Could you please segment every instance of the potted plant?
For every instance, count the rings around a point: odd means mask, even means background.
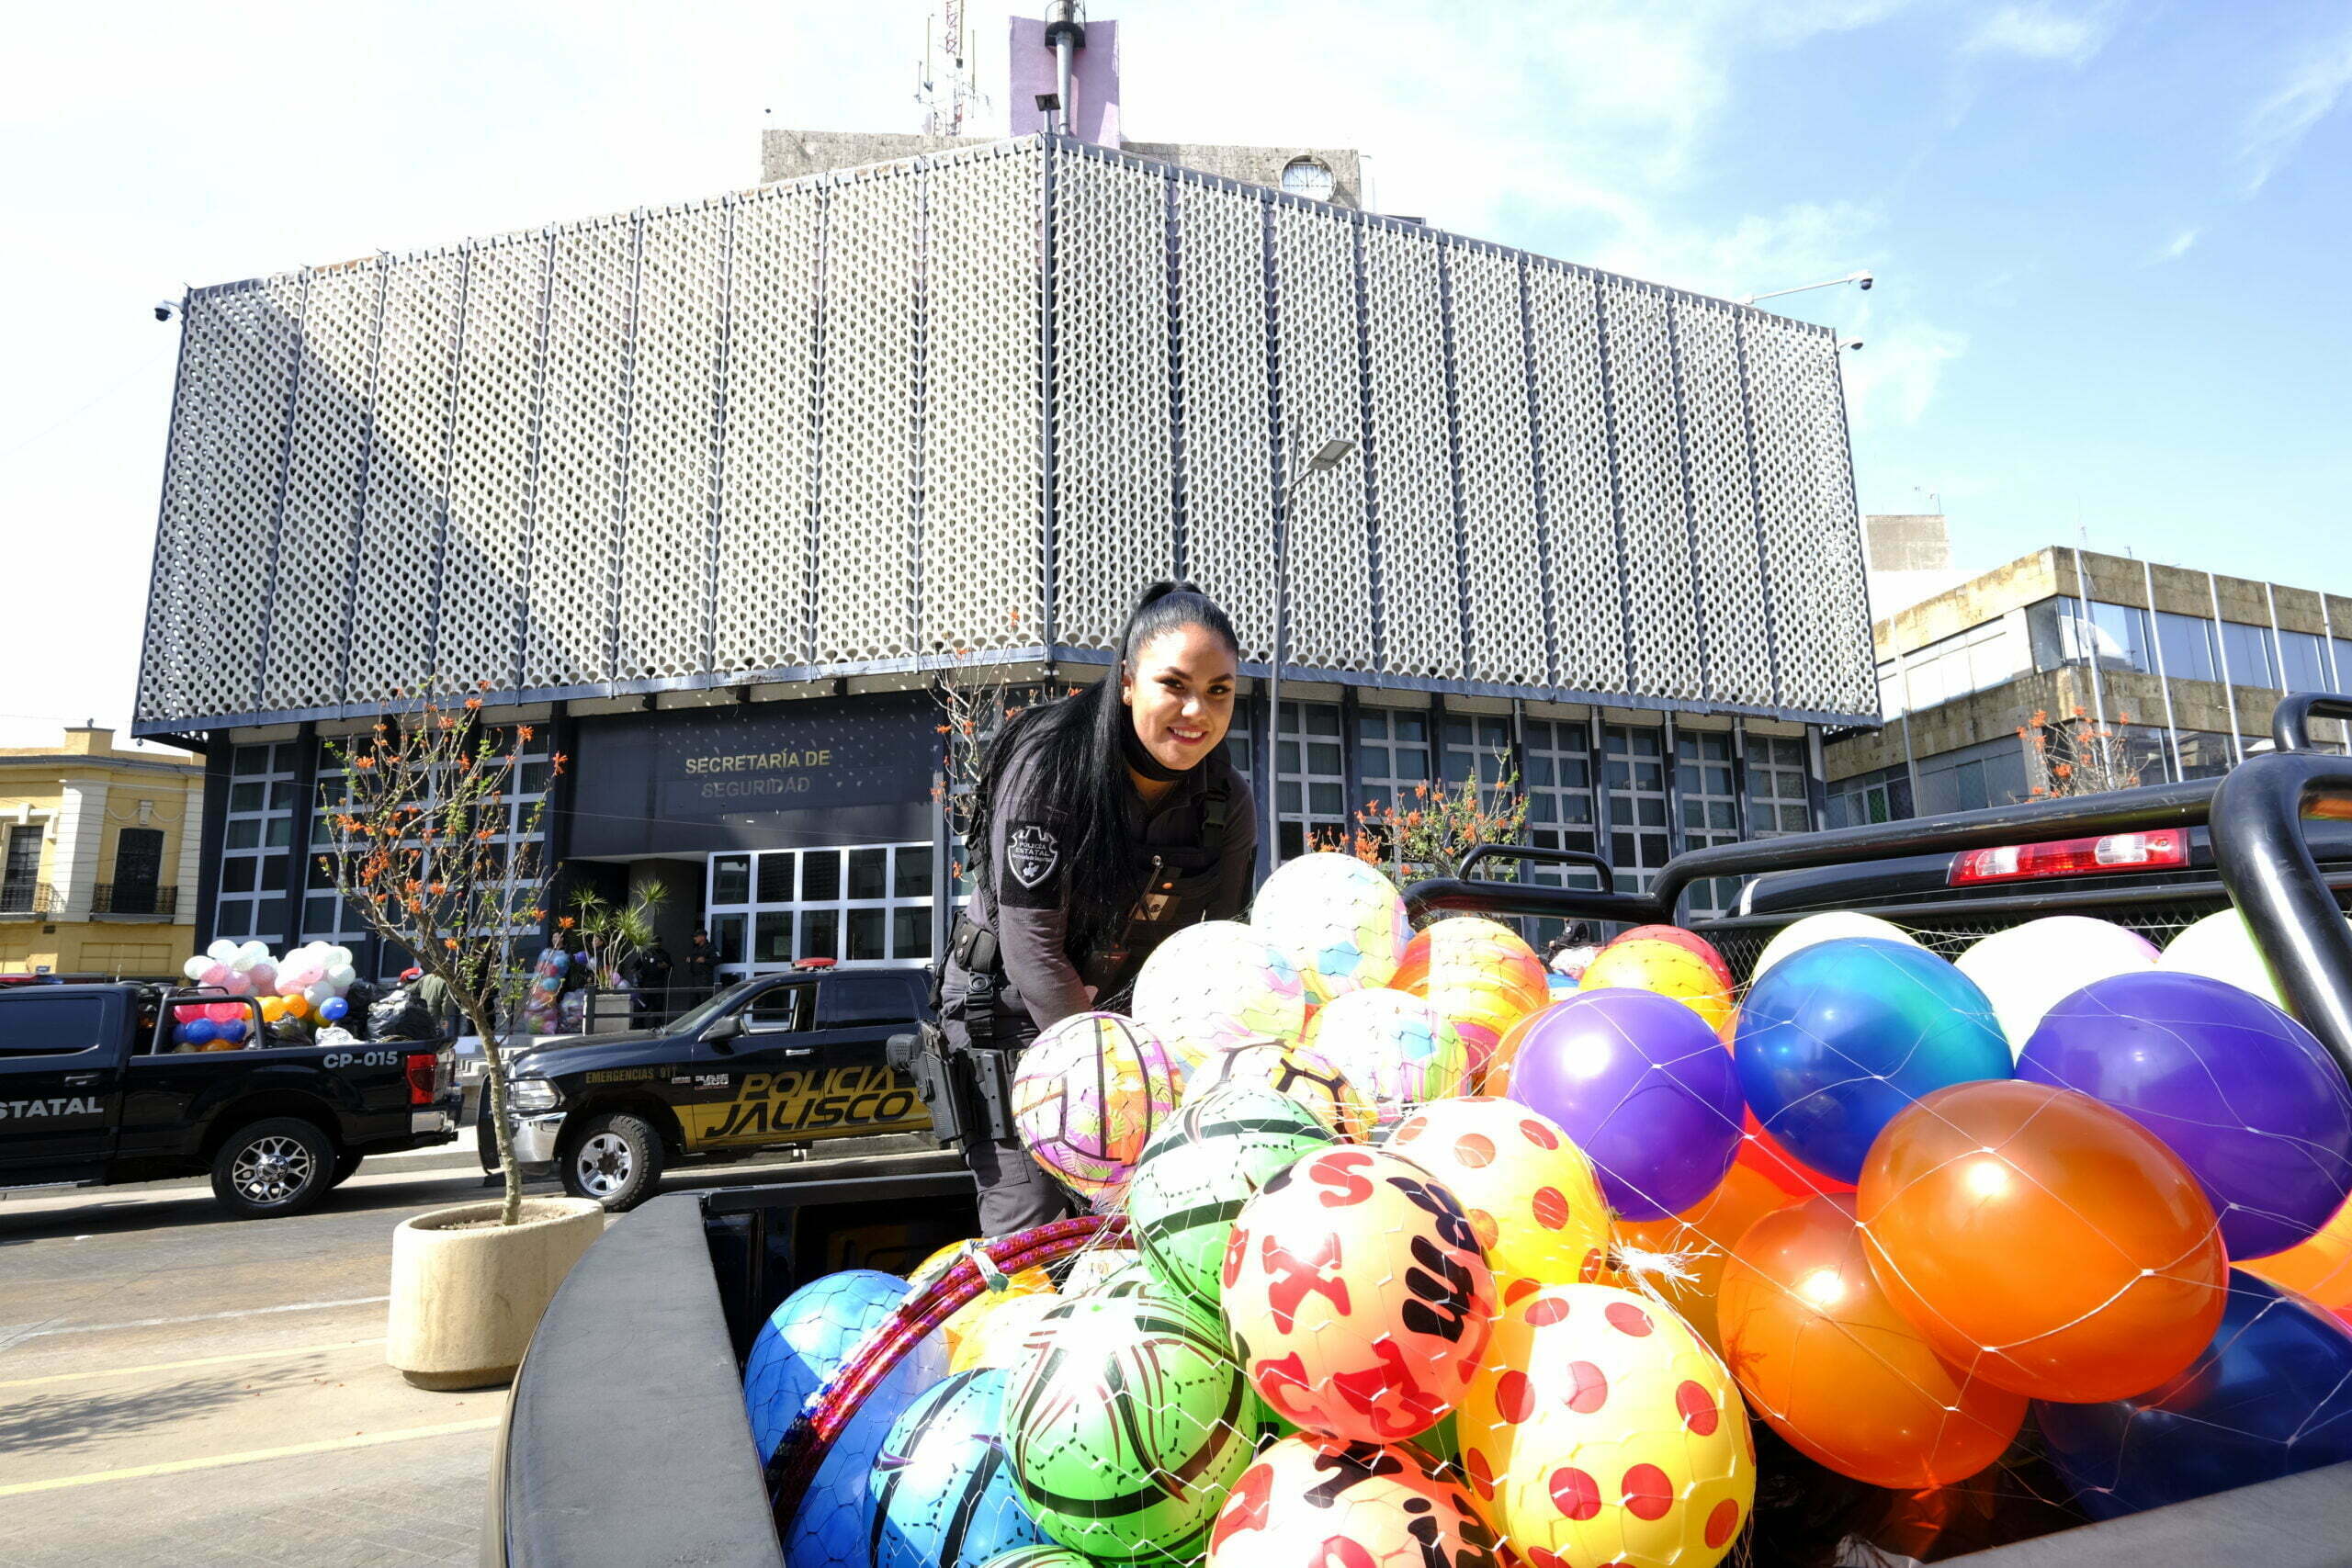
[[[482,698],[429,695],[364,739],[329,746],[340,771],[322,788],[331,851],[319,862],[351,907],[382,940],[412,953],[417,967],[439,983],[482,1043],[487,1074],[482,1115],[491,1117],[503,1184],[503,1198],[435,1210],[403,1222],[394,1235],[386,1359],[415,1385],[440,1390],[492,1386],[510,1380],[548,1302],[567,1271],[601,1232],[605,1215],[595,1201],[564,1197],[525,1199],[505,1115],[508,1085],[499,1022],[520,1018],[530,969],[514,953],[537,944],[546,919],[541,802],[518,805],[528,725],[497,728],[482,722]]]
[[[662,897],[660,888],[647,884],[626,904],[613,904],[590,890],[581,890],[573,897],[573,917],[582,942],[583,959],[590,966],[593,983],[582,1030],[591,1033],[622,1032],[636,1027],[631,984],[639,959],[658,942],[654,922]]]

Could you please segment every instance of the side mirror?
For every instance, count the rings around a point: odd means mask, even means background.
[[[702,1037],[704,1043],[724,1049],[728,1043],[740,1037],[747,1032],[747,1026],[741,1014],[736,1013],[719,1019],[707,1028]]]

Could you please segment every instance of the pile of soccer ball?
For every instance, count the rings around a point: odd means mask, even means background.
[[[2040,921],[1951,964],[1883,923],[1826,916],[1784,931],[1739,998],[1722,956],[1689,931],[1647,926],[1614,941],[1559,1000],[1532,951],[1495,921],[1453,917],[1413,933],[1398,891],[1374,868],[1328,853],[1291,862],[1266,883],[1248,920],[1193,927],[1152,955],[1126,1015],[1091,1012],[1057,1024],[1023,1055],[1015,1111],[1032,1156],[1101,1212],[1125,1214],[1134,1249],[1086,1253],[1062,1273],[1002,1276],[901,1362],[836,1440],[786,1535],[794,1568],[1081,1568],[1091,1563],[1498,1565],[1619,1562],[1707,1568],[1741,1540],[1757,1491],[1750,1408],[1811,1461],[1872,1484],[1915,1492],[1967,1479],[2002,1458],[2034,1407],[2047,1450],[2095,1517],[2352,1456],[2352,1331],[2233,1262],[2352,1303],[2352,1094],[2309,1032],[2245,989],[2159,964],[2096,921]],[[783,1303],[751,1354],[746,1393],[763,1455],[855,1348],[956,1255],[951,1248],[903,1279],[867,1270],[825,1276]],[[2269,1381],[2248,1392],[2247,1345]]]

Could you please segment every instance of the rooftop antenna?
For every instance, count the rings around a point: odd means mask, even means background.
[[[976,88],[970,55],[965,0],[941,0],[935,14],[927,19],[925,55],[917,101],[925,107],[924,134],[955,138],[963,135],[968,107],[982,96]]]

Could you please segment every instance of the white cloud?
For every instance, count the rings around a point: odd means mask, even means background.
[[[1945,366],[1965,354],[1969,343],[1965,335],[1917,318],[1896,318],[1883,326],[1857,324],[1857,335],[1864,339],[1865,348],[1849,354],[1845,362],[1845,382],[1854,428],[1859,434],[1884,424],[1917,425],[1935,396]]]
[[[1965,55],[2006,54],[2030,60],[2078,66],[2087,62],[2104,43],[2110,27],[2105,6],[2084,15],[2066,15],[2041,5],[2007,5],[1986,17],[1961,48]]]
[[[2249,194],[2259,190],[2294,151],[2306,134],[2335,107],[2352,84],[2352,29],[2322,47],[2303,52],[2278,88],[2253,110],[2245,122],[2242,152],[2250,168],[2247,188]]]
[[[2199,242],[2202,232],[2202,226],[2189,226],[2179,231],[2167,242],[2157,248],[2147,259],[2149,265],[2159,265],[2177,259],[2184,255]]]

